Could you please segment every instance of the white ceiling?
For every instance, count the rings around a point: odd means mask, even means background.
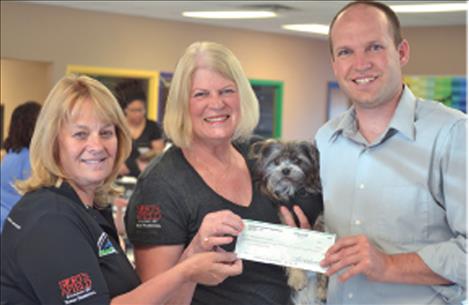
[[[349,1],[29,1],[44,5],[53,5],[79,9],[122,14],[185,22],[190,22],[210,25],[286,34],[317,38],[326,38],[320,35],[283,30],[281,26],[285,24],[310,23],[328,24],[336,12]],[[186,18],[181,15],[182,11],[205,10],[236,10],[252,8],[267,8],[272,6],[277,8],[278,18],[273,18],[253,20],[213,20]],[[466,25],[466,12],[453,12],[449,13],[442,13],[398,14],[401,21],[402,26],[435,26]],[[405,4],[428,3],[433,1],[382,1],[387,4]],[[465,1],[445,1],[438,2],[467,2]]]

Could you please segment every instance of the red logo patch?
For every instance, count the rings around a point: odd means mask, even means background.
[[[137,221],[156,221],[160,220],[162,216],[160,207],[161,206],[152,204],[153,205],[140,205],[136,207],[136,215]]]
[[[62,297],[68,298],[73,295],[79,294],[90,290],[92,285],[92,281],[88,273],[80,273],[67,278],[62,280],[58,282],[61,292]]]

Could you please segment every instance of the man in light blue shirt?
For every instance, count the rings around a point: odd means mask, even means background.
[[[466,211],[466,150],[467,116],[438,103],[417,99],[407,87],[403,85],[401,68],[409,61],[409,43],[400,36],[399,21],[391,9],[377,2],[353,2],[342,9],[332,21],[329,36],[333,70],[341,88],[353,104],[350,110],[327,123],[317,132],[316,141],[320,154],[321,176],[323,187],[325,223],[328,230],[337,234],[338,240],[328,251],[322,265],[329,268],[327,272],[329,276],[328,304],[460,304],[466,297],[467,226]]]

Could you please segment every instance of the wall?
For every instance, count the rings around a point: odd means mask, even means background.
[[[53,63],[53,81],[55,82],[64,74],[67,64],[165,71],[173,71],[177,60],[189,44],[197,40],[210,40],[219,42],[230,48],[240,60],[249,78],[255,79],[280,80],[284,82],[283,128],[282,135],[284,139],[312,139],[315,132],[326,119],[326,91],[327,81],[334,79],[328,61],[323,59],[328,58],[328,50],[326,41],[284,35],[268,34],[245,30],[237,30],[185,23],[164,21],[113,14],[99,13],[24,3],[11,3],[2,1],[1,20],[1,51],[2,57],[32,60],[49,61]]]
[[[291,36],[159,20],[137,17],[78,10],[20,2],[16,3],[1,1],[1,57],[48,62],[52,62],[52,82],[56,81],[63,75],[68,64],[164,71],[173,71],[177,60],[187,45],[197,40],[212,40],[226,45],[238,56],[249,78],[256,79],[279,80],[284,82],[283,128],[282,133],[283,139],[312,139],[315,132],[326,121],[326,94],[327,82],[334,79],[330,66],[327,41]],[[411,60],[403,72],[407,74],[465,74],[466,46],[465,26],[442,28],[412,28],[404,29],[404,35],[410,39],[412,51]]]
[[[467,59],[467,47],[466,26],[449,26],[447,27],[418,27],[404,28],[402,32],[403,36],[409,41],[411,54],[409,63],[403,70],[405,74],[424,75],[466,75]]]
[[[19,105],[29,100],[34,100],[40,103],[44,101],[51,87],[51,64],[46,62],[28,61],[1,58],[1,82],[0,99],[5,108],[4,111],[3,130],[5,139],[8,133],[9,124],[12,111]]]

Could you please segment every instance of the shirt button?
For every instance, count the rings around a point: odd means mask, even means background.
[[[349,299],[352,299],[353,297],[353,293],[349,293],[348,296]]]
[[[359,187],[360,189],[364,189],[365,185],[364,184],[360,184]]]
[[[361,221],[359,220],[355,220],[355,225],[360,225],[361,223]]]

